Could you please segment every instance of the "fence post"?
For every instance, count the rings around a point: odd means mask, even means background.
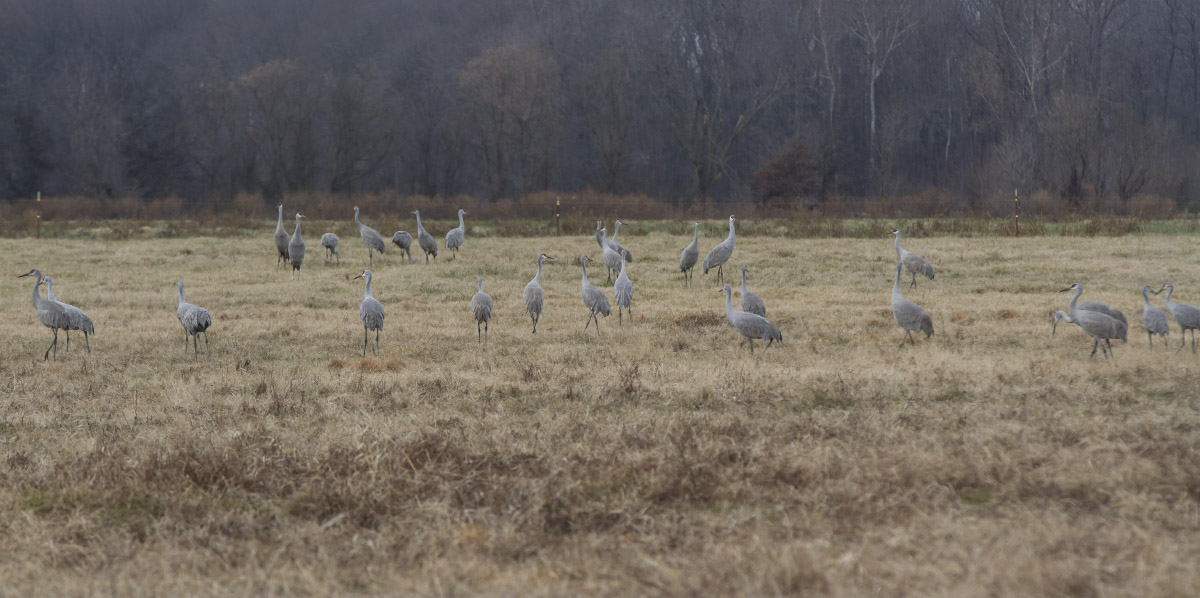
[[[556,197],[555,219],[556,227],[556,236],[560,236],[561,232],[560,211],[561,201],[560,197]]]
[[[40,204],[40,199],[41,193],[37,191],[37,196],[36,203],[37,201],[36,212],[36,227],[35,225],[36,233],[36,238],[40,240],[41,213]]]
[[[1018,190],[1014,188],[1014,196],[1015,214],[1014,218],[1015,224],[1015,236],[1019,238],[1020,234],[1019,221],[1020,210],[1020,206]]]

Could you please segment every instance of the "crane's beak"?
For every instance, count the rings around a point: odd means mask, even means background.
[[[1072,290],[1072,287],[1068,287],[1063,289],[1057,292],[1066,292]]]
[[[550,260],[554,261],[556,259],[552,257],[547,255],[545,258],[546,260]]]
[[[20,275],[17,277],[23,277],[32,276],[34,275],[34,271],[32,269],[31,271],[25,274]]]

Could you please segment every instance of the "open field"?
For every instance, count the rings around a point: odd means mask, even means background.
[[[456,261],[403,264],[391,253],[376,262],[373,292],[388,312],[380,356],[360,357],[362,329],[357,316],[367,252],[355,234],[342,229],[341,266],[324,261],[319,227],[304,226],[309,254],[299,282],[275,265],[271,221],[257,238],[0,240],[0,382],[0,595],[469,595],[1190,596],[1200,590],[1200,354],[1174,351],[1181,339],[1172,320],[1171,352],[1149,351],[1141,323],[1141,284],[1175,283],[1175,301],[1200,305],[1200,237],[1150,234],[1107,238],[905,238],[901,244],[933,262],[939,276],[903,293],[931,313],[937,334],[901,350],[889,303],[895,257],[891,239],[797,239],[739,236],[732,266],[750,265],[750,289],[763,298],[785,342],[750,356],[726,321],[712,273],[685,289],[675,264],[688,237],[655,233],[621,239],[633,253],[634,324],[604,318],[600,336],[582,332],[578,255],[598,256],[594,238],[471,238]],[[41,359],[52,335],[36,321],[25,271],[35,267],[54,277],[57,297],[86,310],[97,323],[90,356],[79,343],[50,363]],[[1092,340],[1065,323],[1051,339],[1050,316],[1070,298],[1054,292],[1075,281],[1087,287],[1082,299],[1105,301],[1130,317],[1129,344],[1115,344],[1115,361],[1088,360]],[[193,361],[174,314],[178,279],[187,283],[188,300],[212,311],[211,361]],[[535,337],[519,301],[541,250],[557,258],[542,274],[548,303]],[[468,307],[477,275],[497,304],[489,344],[478,345]],[[722,225],[700,239],[702,254],[725,236]],[[593,284],[604,284],[603,264],[588,269]]]

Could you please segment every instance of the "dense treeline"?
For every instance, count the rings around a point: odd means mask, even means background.
[[[940,189],[956,199],[953,207],[987,211],[1018,190],[1051,198],[1069,209],[1130,210],[1131,201],[1150,194],[1185,208],[1200,204],[1195,171],[1200,139],[1200,0],[662,0],[235,0],[3,0],[0,14],[0,198],[30,197],[37,191],[108,199],[181,197],[192,203],[229,203],[241,192],[271,197],[298,192],[377,192],[509,199],[544,190],[643,194],[687,203],[700,198],[816,205]]]

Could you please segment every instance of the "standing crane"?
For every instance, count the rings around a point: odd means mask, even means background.
[[[1171,298],[1174,286],[1170,283],[1164,283],[1159,292],[1166,291],[1165,306],[1179,325],[1181,329],[1181,351],[1186,343],[1186,332],[1192,329],[1192,351],[1196,351],[1195,331],[1200,328],[1200,309],[1191,305],[1172,303]]]
[[[43,281],[43,277],[39,270],[34,269],[29,272],[18,277],[34,276],[35,280],[32,294],[33,302],[39,321],[46,327],[51,329],[54,335],[53,341],[44,354],[44,360],[49,358],[53,348],[55,360],[59,329],[66,329],[68,325],[67,317],[60,304],[41,297],[38,288]]]
[[[901,248],[899,244],[901,233],[898,229],[894,229],[891,233],[895,238],[894,246],[897,253],[898,259],[904,266],[905,269],[912,274],[912,281],[909,288],[915,287],[915,275],[920,274],[931,280],[936,276],[933,267],[921,256],[905,250]]]
[[[185,331],[185,353],[189,335],[191,338],[196,357],[198,357],[198,336],[201,332],[205,335],[206,357],[210,356],[206,329],[211,326],[211,318],[207,309],[186,302],[184,292],[184,284],[181,280],[177,285],[179,293],[179,303],[177,309],[177,315],[180,322]]]
[[[471,298],[471,311],[477,323],[477,342],[481,342],[486,336],[489,322],[493,309],[493,301],[490,295],[482,291],[482,278],[477,276],[477,293]],[[480,334],[480,326],[484,328]]]
[[[702,265],[704,274],[708,273],[710,269],[714,267],[718,268],[717,278],[719,285],[723,280],[723,264],[729,260],[734,250],[735,242],[735,230],[734,226],[735,218],[732,214],[729,218],[729,234],[725,240],[712,248],[704,260]]]
[[[371,295],[372,272],[368,269],[353,279],[366,278],[364,298],[360,305],[359,312],[364,328],[364,343],[363,354],[364,358],[369,341],[369,332],[372,330],[376,331],[376,342],[374,354],[378,354],[379,344],[379,333],[382,329],[385,316],[382,304]]]
[[[448,231],[445,238],[446,249],[454,251],[453,259],[456,259],[458,249],[463,244],[465,235],[465,225],[463,217],[467,212],[461,208],[458,211],[459,226]]]
[[[426,231],[422,225],[420,217],[419,210],[411,212],[416,216],[417,232],[417,239],[419,247],[424,251],[427,263],[428,264],[430,254],[436,259],[438,252],[437,244],[433,237]]]
[[[305,243],[301,235],[301,226],[300,219],[304,217],[297,211],[296,218],[296,223],[293,235],[288,245],[288,251],[292,266],[293,278],[300,269],[303,261],[306,249]]]
[[[765,318],[756,314],[735,310],[732,305],[732,290],[730,284],[724,284],[722,289],[718,289],[718,292],[724,292],[726,296],[725,311],[727,319],[734,328],[746,338],[751,354],[753,354],[753,340],[757,338],[767,342],[767,348],[775,341],[783,342],[780,330]]]
[[[85,343],[90,354],[90,344],[89,335],[94,334],[94,328],[92,320],[80,309],[72,305],[57,301],[54,294],[52,285],[54,281],[48,276],[44,276],[43,281],[47,287],[47,299],[58,304],[63,311],[66,318],[67,326],[65,329],[67,338],[66,349],[69,353],[70,338],[69,334],[71,330],[77,330],[83,332],[85,336]]]
[[[765,304],[761,298],[755,294],[751,293],[747,290],[746,280],[747,266],[741,268],[742,279],[741,277],[740,302],[742,311],[756,314],[765,318],[766,314]]]
[[[1078,283],[1073,283],[1072,285],[1058,292],[1076,291],[1069,305],[1068,314],[1073,320],[1077,320],[1077,311],[1089,311],[1098,312],[1117,320],[1127,327],[1128,323],[1126,317],[1122,312],[1103,303],[1089,301],[1079,302],[1077,301],[1083,291],[1082,285]]]
[[[899,262],[896,265],[896,274],[892,292],[891,308],[895,319],[905,332],[905,336],[898,347],[903,347],[906,339],[914,346],[916,344],[911,333],[915,331],[923,332],[928,340],[934,333],[934,328],[930,317],[920,306],[902,297],[900,289],[900,281],[903,269],[903,263]]]
[[[337,263],[340,263],[340,254],[337,249],[338,245],[340,241],[337,235],[331,232],[327,232],[322,235],[320,245],[327,250],[326,259],[329,257],[337,256]]]
[[[622,256],[618,253],[610,246],[605,238],[607,230],[605,226],[596,231],[597,241],[602,250],[602,258],[607,270],[607,275],[606,284],[611,283],[615,273],[619,272],[623,260]]]
[[[697,219],[694,224],[694,232],[692,242],[684,248],[681,254],[679,263],[680,271],[685,275],[685,287],[690,281],[691,275],[698,260],[699,253],[698,244],[698,234],[700,223]]]
[[[356,205],[354,208],[354,221],[360,233],[360,237],[368,249],[369,255],[369,266],[373,268],[373,253],[378,252],[384,255],[386,247],[380,234],[374,229],[361,223],[359,217],[359,209]]]
[[[1151,291],[1149,286],[1145,285],[1142,288],[1142,294],[1144,298],[1144,306],[1142,319],[1144,328],[1148,335],[1150,349],[1152,350],[1153,346],[1153,337],[1156,333],[1161,336],[1165,347],[1168,343],[1169,327],[1167,317],[1165,313],[1158,309],[1150,305],[1148,294],[1152,292],[1156,294],[1158,292]]]
[[[1073,323],[1080,327],[1084,332],[1093,338],[1094,342],[1090,358],[1094,358],[1098,347],[1102,350],[1106,358],[1112,356],[1112,350],[1110,339],[1117,339],[1126,340],[1127,326],[1118,320],[1100,312],[1081,310],[1077,310],[1075,316],[1070,316],[1059,309],[1054,316],[1052,332],[1053,337],[1059,319],[1069,323]],[[1101,345],[1100,340],[1104,340],[1105,344]]]
[[[286,263],[290,260],[288,251],[289,237],[284,227],[282,218],[283,208],[282,204],[278,204],[278,216],[277,227],[274,236],[274,240],[279,256],[277,259],[277,268],[281,263]]]
[[[537,261],[538,265],[536,276],[525,286],[523,293],[523,299],[527,312],[530,316],[533,324],[533,333],[536,334],[536,328],[543,306],[544,294],[540,284],[540,279],[543,261],[555,259],[542,252]]]
[[[618,306],[619,322],[623,326],[622,315],[622,308],[629,313],[631,320],[631,325],[633,322],[631,308],[631,303],[633,296],[633,285],[627,274],[626,265],[626,261],[622,260],[620,264],[620,272],[614,285],[614,298]]]
[[[597,334],[599,334],[599,324],[597,314],[607,317],[611,315],[611,310],[609,302],[606,295],[599,289],[590,283],[587,276],[586,265],[590,258],[584,254],[580,259],[583,272],[582,276],[581,297],[584,304],[589,310],[590,314],[584,330],[586,331],[588,326],[594,320],[596,323]]]
[[[413,261],[410,250],[413,238],[407,231],[396,231],[392,237],[393,244],[400,248],[401,254],[402,256],[407,255],[410,265]]]

